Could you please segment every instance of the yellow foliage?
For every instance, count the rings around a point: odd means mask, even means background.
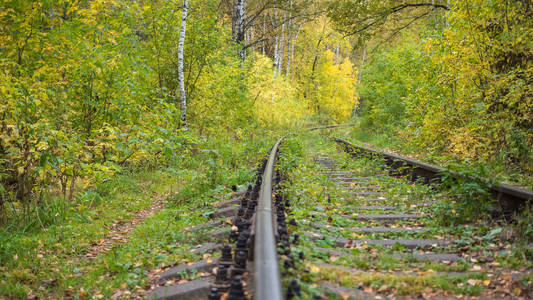
[[[347,58],[339,65],[334,63],[334,53],[329,50],[327,50],[322,61],[318,66],[316,71],[318,83],[317,94],[317,104],[319,113],[324,113],[331,116],[334,120],[339,122],[344,120],[349,117],[352,110],[356,104],[356,92],[355,88],[357,72],[354,68],[352,63]]]
[[[272,62],[264,56],[258,55],[248,78],[249,84],[249,96],[254,102],[254,114],[261,125],[269,127],[284,127],[296,125],[304,116],[308,114],[307,106],[301,101],[297,99],[297,92],[295,86],[281,75],[273,79],[273,71]]]

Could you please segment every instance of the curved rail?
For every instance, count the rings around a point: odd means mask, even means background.
[[[342,127],[353,127],[357,125],[358,124],[337,124],[335,125],[327,125],[314,127],[308,128],[306,128],[306,130],[311,131],[323,129],[344,128]]]
[[[265,168],[261,188],[259,194],[258,205],[256,213],[255,226],[254,256],[255,260],[254,283],[255,290],[254,295],[254,299],[261,300],[283,300],[282,286],[277,253],[277,246],[275,234],[272,195],[272,182],[274,170],[274,165],[279,146],[281,142],[285,137],[281,137],[277,142],[272,149]]]
[[[374,157],[384,158],[386,164],[393,169],[404,170],[399,172],[403,175],[409,175],[406,173],[411,172],[411,179],[416,180],[417,176],[424,178],[426,183],[430,183],[439,178],[446,169],[401,156],[360,146],[354,145],[347,141],[339,138],[334,138],[334,141],[344,146],[346,150],[354,155],[361,154],[365,154]],[[514,187],[504,184],[496,184],[489,187],[489,192],[493,198],[500,202],[505,213],[508,214],[519,211],[528,201],[533,201],[533,191],[525,190]]]

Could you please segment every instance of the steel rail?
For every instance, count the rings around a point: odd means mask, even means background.
[[[272,149],[266,165],[259,194],[258,205],[256,212],[254,246],[254,299],[261,300],[280,300],[284,299],[282,291],[282,287],[278,256],[277,255],[277,244],[275,235],[272,192],[272,183],[274,171],[274,166],[276,157],[280,143],[286,137],[282,137],[277,142]]]
[[[341,128],[346,127],[353,127],[357,125],[358,124],[337,124],[335,125],[329,125],[319,126],[315,127],[305,128],[305,130],[310,131],[325,129]]]
[[[398,174],[403,175],[407,175],[411,174],[411,179],[415,180],[419,177],[424,178],[425,183],[429,184],[442,176],[445,169],[443,168],[412,159],[389,153],[365,147],[352,144],[345,140],[338,138],[334,138],[334,141],[344,146],[346,150],[354,155],[362,154],[374,157],[383,158],[388,166],[394,169],[399,170]],[[521,189],[504,184],[497,184],[490,185],[489,190],[492,197],[500,203],[505,214],[509,214],[514,212],[518,212],[528,201],[533,202],[533,191]],[[456,178],[462,177],[457,174],[450,172]],[[474,177],[469,179],[475,180]]]

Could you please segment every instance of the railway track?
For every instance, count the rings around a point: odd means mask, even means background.
[[[436,221],[434,206],[439,204],[439,199],[431,188],[420,184],[413,184],[404,178],[389,177],[389,172],[373,160],[365,158],[350,159],[328,140],[310,144],[294,171],[276,167],[280,154],[280,138],[257,169],[254,183],[228,201],[215,203],[211,222],[187,229],[192,232],[200,231],[212,236],[212,242],[192,250],[205,259],[171,268],[155,276],[156,287],[145,296],[150,299],[290,299],[294,298],[315,299],[406,299],[505,298],[526,299],[532,296],[533,271],[530,257],[525,260],[515,258],[514,244],[505,242],[501,235],[505,231],[487,228],[488,224],[470,224],[441,228]],[[527,255],[528,245],[518,252]],[[336,141],[347,147],[346,141]],[[488,225],[500,228],[496,223]]]

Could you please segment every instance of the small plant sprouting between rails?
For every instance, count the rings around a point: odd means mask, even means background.
[[[475,168],[467,167],[461,165],[453,164],[441,174],[441,183],[440,181],[441,194],[444,200],[437,202],[434,206],[435,214],[439,219],[441,223],[448,226],[470,222],[490,216],[495,207],[495,201],[491,197],[489,190],[491,182],[485,179],[487,172],[486,168],[481,165]]]

